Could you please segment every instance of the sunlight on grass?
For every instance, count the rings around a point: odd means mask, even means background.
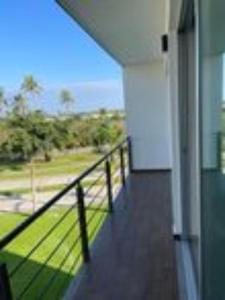
[[[55,158],[49,162],[36,162],[35,165],[36,176],[41,176],[58,175],[80,173],[88,167],[92,162],[97,160],[101,155],[91,152],[85,152],[83,153],[76,153],[60,155]],[[29,176],[30,172],[30,168],[28,163],[18,164],[20,163],[13,163],[9,164],[0,164],[0,180],[19,179],[25,179]]]
[[[80,233],[78,223],[74,224],[77,219],[77,212],[74,208],[66,218],[29,258],[23,266],[16,272],[11,281],[14,297],[16,298],[26,285],[39,270],[46,264],[35,281],[24,295],[23,299],[27,300],[36,299],[36,297],[46,285],[51,277],[57,272],[57,276],[50,286],[49,290],[46,290],[44,299],[49,300],[56,300],[61,298],[70,281],[72,280],[79,267],[82,262],[81,253],[81,244],[79,241],[62,266],[61,265],[64,258],[70,250],[74,242]],[[5,249],[0,254],[0,259],[6,263],[10,273],[15,267],[43,237],[46,233],[62,216],[66,212],[66,208],[62,209],[54,209],[46,213],[19,236]],[[0,238],[25,219],[26,215],[6,213],[0,215],[1,219]],[[88,227],[88,233],[92,232],[92,236],[89,237],[89,242],[92,243],[106,216],[106,211],[95,211],[95,216]],[[59,244],[59,247],[50,260],[46,263],[47,259]],[[87,210],[87,221],[93,214],[93,210]],[[62,244],[61,241],[72,225],[72,229]],[[74,262],[77,259],[76,265],[73,267]]]

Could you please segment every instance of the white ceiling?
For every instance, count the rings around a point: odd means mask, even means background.
[[[166,0],[56,0],[98,43],[122,65],[127,65],[145,63],[157,59],[162,56],[161,47],[161,35],[166,32]]]

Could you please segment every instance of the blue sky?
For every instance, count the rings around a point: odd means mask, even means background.
[[[15,93],[19,87],[22,79],[26,74],[33,74],[35,77],[45,89],[45,91],[42,96],[43,100],[42,104],[47,111],[58,110],[56,99],[60,88],[68,87],[74,92],[76,100],[76,110],[80,111],[93,110],[102,107],[119,108],[123,106],[123,99],[121,79],[121,70],[117,63],[112,60],[68,15],[56,4],[54,0],[15,0],[2,0],[0,6],[0,33],[1,39],[0,62],[0,86],[4,87],[8,93]]]

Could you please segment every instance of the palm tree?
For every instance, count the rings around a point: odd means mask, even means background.
[[[66,111],[67,116],[72,113],[73,106],[75,99],[74,101],[74,97],[70,91],[66,89],[63,89],[60,93],[60,99],[62,104],[65,108],[65,113]]]
[[[42,89],[41,87],[32,75],[28,75],[26,76],[25,76],[24,80],[21,86],[21,91],[28,95],[28,97],[32,98],[33,101],[34,99],[34,97],[40,94]],[[36,188],[35,169],[35,162],[33,158],[32,157],[30,164],[30,174],[31,190],[32,194],[33,212],[34,212],[36,208]]]
[[[40,94],[40,93],[42,89],[40,85],[38,83],[34,78],[32,75],[29,75],[25,76],[25,77],[21,86],[21,90],[25,92],[26,93],[36,94]]]
[[[25,118],[27,111],[27,99],[20,93],[14,97],[14,112],[20,116],[24,118]],[[36,205],[36,193],[35,174],[35,165],[33,159],[34,158],[32,158],[29,165],[30,167],[30,182],[31,186],[32,202],[33,212],[35,211]]]
[[[34,78],[32,75],[26,75],[24,79],[21,86],[21,91],[26,94],[28,95],[26,96],[33,98],[32,100],[34,100],[34,97],[40,94],[42,90],[41,86],[39,84]]]
[[[19,94],[17,94],[14,98],[14,111],[19,115],[23,117],[25,117],[27,110],[27,101],[26,97],[21,94],[20,92]]]

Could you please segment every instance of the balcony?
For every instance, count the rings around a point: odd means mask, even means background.
[[[127,182],[126,188],[121,191],[116,201],[114,214],[106,220],[93,246],[93,250],[90,262],[82,268],[77,279],[71,287],[66,299],[83,300],[115,299],[122,300],[129,299],[174,300],[178,299],[175,256],[175,246],[171,231],[171,207],[170,174],[166,172],[155,172],[151,173],[143,173],[131,174]]]
[[[132,172],[132,149],[130,139],[126,139],[91,167],[78,178],[41,208],[32,215],[0,241],[1,253],[5,260],[0,268],[0,300],[23,299],[65,299],[78,300],[83,299],[102,300],[115,299],[122,300],[129,299],[174,300],[178,299],[175,254],[175,244],[172,236],[170,171],[145,172]],[[66,207],[63,211],[49,228],[40,227],[40,219],[50,212],[54,211],[54,205],[63,201],[63,196],[76,190],[74,203]],[[19,243],[23,248],[23,241],[30,226],[37,226],[37,230],[42,233],[41,237],[32,237],[30,249],[23,249],[24,256],[18,258],[12,250],[14,243]],[[51,250],[45,251],[45,242],[55,236]],[[95,178],[90,185],[90,176]],[[45,256],[40,263],[40,254]],[[101,186],[95,186],[100,182]],[[61,225],[63,230],[59,230]]]

